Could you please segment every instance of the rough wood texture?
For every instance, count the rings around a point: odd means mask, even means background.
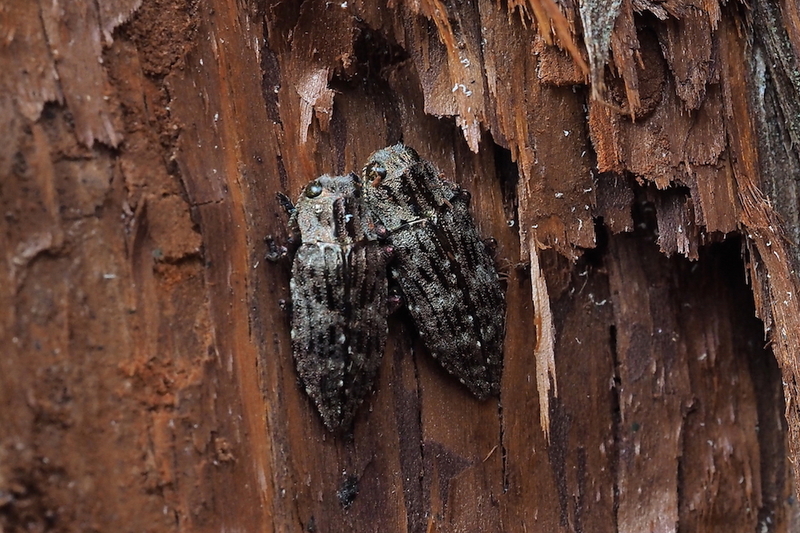
[[[0,148],[0,406],[0,530],[11,531],[706,531],[790,531],[796,509],[789,465],[800,459],[799,281],[800,12],[795,1],[767,0],[751,6],[682,0],[563,1],[415,0],[388,2],[135,0],[52,2],[11,1],[0,8],[0,125],[6,134]],[[329,436],[296,380],[287,317],[278,302],[288,297],[288,268],[263,262],[266,235],[287,231],[274,192],[292,196],[317,175],[358,171],[371,152],[403,139],[473,195],[472,210],[482,233],[497,238],[497,261],[507,278],[507,332],[501,398],[480,403],[426,355],[403,312],[390,319],[390,336],[375,391],[360,410],[350,438]]]

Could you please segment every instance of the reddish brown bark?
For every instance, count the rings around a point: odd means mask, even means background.
[[[800,17],[794,2],[760,2],[750,10],[736,4],[622,1],[618,15],[584,33],[578,5],[570,0],[517,2],[239,2],[176,0],[40,3],[15,0],[0,10],[0,123],[8,134],[0,149],[0,344],[0,527],[5,531],[619,531],[791,530],[794,510],[790,466],[800,449],[797,391],[798,306],[800,130]],[[295,381],[286,316],[278,302],[289,297],[287,268],[264,263],[264,236],[287,230],[274,192],[294,195],[318,174],[357,171],[372,151],[401,139],[473,193],[473,212],[483,234],[497,238],[497,261],[507,278],[508,326],[501,397],[481,403],[431,361],[402,313],[395,317],[375,393],[364,403],[350,437],[330,436]],[[608,35],[609,61],[579,51]]]

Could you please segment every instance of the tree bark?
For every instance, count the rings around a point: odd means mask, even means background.
[[[789,531],[795,528],[792,465],[800,458],[798,267],[800,263],[800,9],[795,1],[775,0],[741,4],[594,0],[339,2],[148,0],[34,2],[11,0],[0,8],[0,123],[7,134],[0,148],[0,344],[0,530],[5,531],[706,531]],[[378,383],[357,414],[352,435],[330,435],[296,380],[286,311],[290,273],[285,265],[265,262],[265,236],[287,234],[286,218],[274,193],[295,197],[316,176],[359,171],[372,151],[403,140],[472,194],[472,212],[483,235],[495,237],[508,308],[501,395],[481,403],[433,362],[404,312],[393,316]]]

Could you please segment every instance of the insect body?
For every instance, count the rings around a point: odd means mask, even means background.
[[[410,313],[427,348],[446,370],[461,380],[479,399],[498,394],[502,367],[502,347],[505,329],[505,299],[492,258],[480,236],[468,209],[469,193],[442,179],[434,165],[420,158],[412,148],[399,144],[374,152],[364,169],[362,177],[365,209],[386,230],[388,242],[394,247],[395,259],[390,265],[391,274],[402,290]]]
[[[369,236],[364,219],[357,175],[335,176],[324,175],[308,184],[303,191],[290,217],[290,226],[301,243],[294,257],[290,286],[292,302],[291,332],[294,357],[300,380],[319,411],[326,427],[332,431],[349,429],[359,405],[370,391],[383,354],[387,331],[387,299],[386,252],[373,236]]]

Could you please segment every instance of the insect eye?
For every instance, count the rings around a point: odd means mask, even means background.
[[[322,193],[323,189],[319,183],[315,181],[311,183],[306,187],[305,194],[307,198],[313,198],[317,197]]]
[[[373,178],[372,183],[373,186],[377,186],[382,180],[386,178],[387,174],[387,169],[382,165],[378,163],[373,163],[370,168],[369,172]]]

